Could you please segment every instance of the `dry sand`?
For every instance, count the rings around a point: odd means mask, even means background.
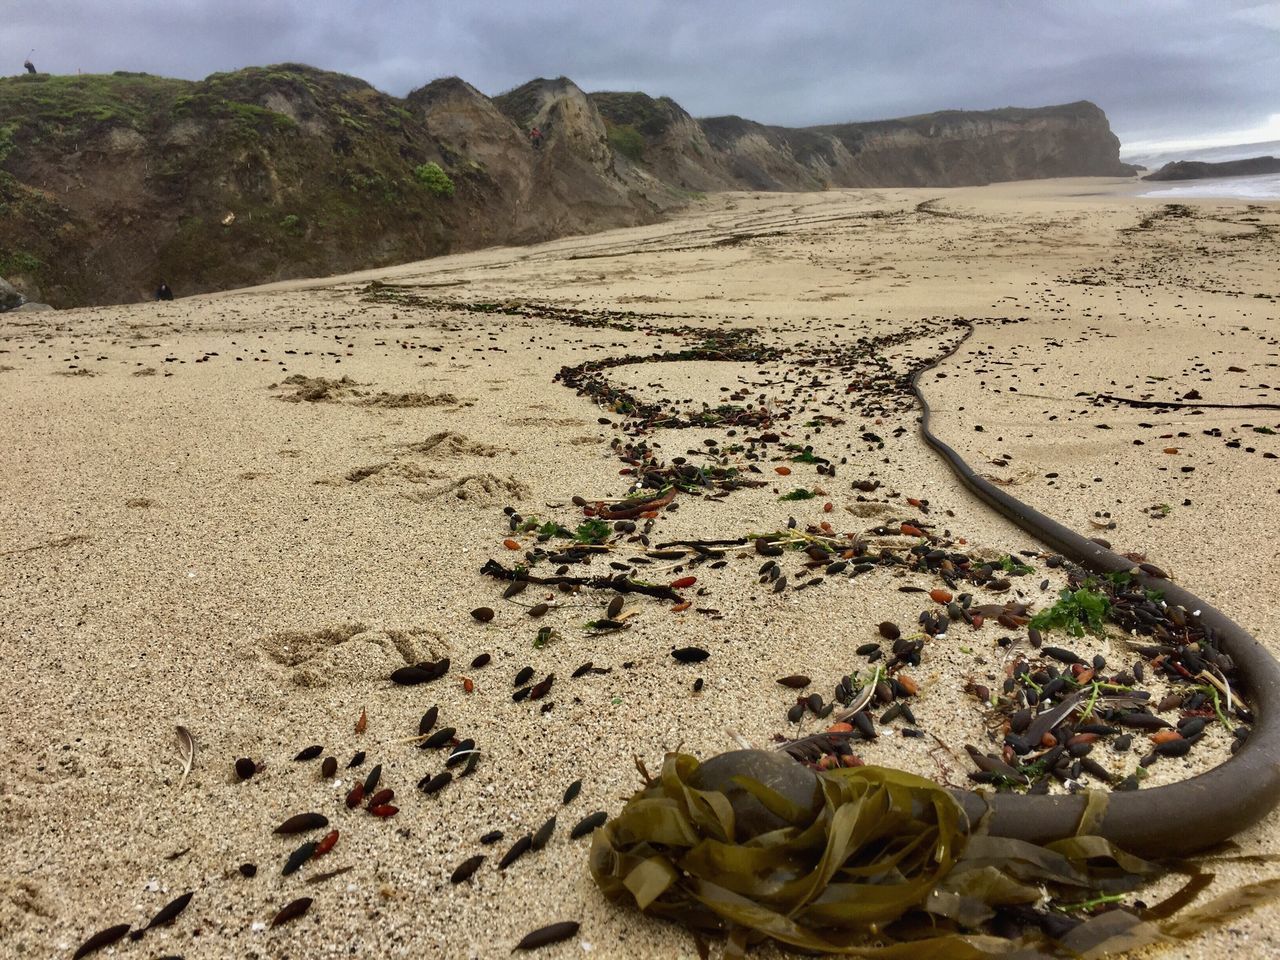
[[[754,556],[697,575],[720,619],[639,599],[629,632],[593,637],[583,627],[604,605],[579,596],[538,623],[477,571],[490,556],[509,563],[502,506],[571,522],[570,497],[625,494],[604,411],[552,380],[563,364],[684,346],[675,334],[568,325],[564,320],[368,301],[360,292],[371,278],[460,305],[515,301],[639,314],[655,327],[757,328],[768,345],[838,344],[862,335],[910,334],[893,353],[895,370],[954,341],[953,318],[977,321],[975,336],[927,382],[939,434],[1040,510],[1091,536],[1094,511],[1109,512],[1116,549],[1141,551],[1277,649],[1277,493],[1276,411],[1149,411],[1091,406],[1079,393],[1176,398],[1195,388],[1210,402],[1280,402],[1278,205],[1191,201],[1183,218],[1116,181],[1079,179],[979,188],[714,196],[669,223],[522,248],[489,250],[363,274],[155,304],[0,317],[0,633],[5,711],[0,799],[0,956],[68,956],[90,933],[118,922],[141,924],[176,894],[197,891],[177,925],[113,949],[119,957],[503,957],[527,930],[557,920],[581,920],[580,936],[545,956],[695,956],[687,934],[606,904],[586,873],[587,840],[569,841],[568,827],[595,809],[615,813],[638,784],[633,757],[655,769],[669,748],[706,756],[735,746],[726,729],[762,745],[787,729],[781,674],[810,673],[825,696],[882,619],[911,622],[923,606],[886,572],[776,596],[756,582]],[[683,496],[656,538],[739,535],[829,519],[843,533],[916,516],[903,497],[928,498],[932,519],[993,557],[1036,545],[966,494],[916,436],[914,409],[815,430],[789,425],[819,452],[849,458],[832,479],[798,463],[793,476],[713,502]],[[988,630],[930,645],[917,714],[961,742],[985,735],[963,681],[995,677],[1003,654]],[[772,403],[797,405],[796,370],[705,362],[624,367],[613,378],[644,395],[718,404],[745,380]],[[445,758],[401,744],[428,705],[483,751],[476,773],[427,798],[413,788]],[[1280,911],[1270,908],[1163,956],[1280,955]],[[270,832],[287,815],[323,811],[343,834],[335,850],[290,878],[279,874],[293,843]],[[962,784],[964,757],[886,734],[865,757]],[[401,812],[385,822],[341,806],[350,784],[379,762]],[[526,664],[557,675],[550,712],[511,699],[513,673]],[[551,844],[499,873],[494,864],[511,841],[555,813],[560,823]],[[428,687],[392,688],[393,668],[448,654],[453,671]],[[672,457],[727,431],[693,429],[654,437]],[[336,783],[292,756],[312,743],[340,760]],[[298,895],[316,899],[305,919],[267,931],[274,912]],[[1245,851],[1276,851],[1275,815],[1238,839]],[[174,740],[176,724],[192,730],[198,753],[185,784]],[[471,881],[452,887],[451,870],[478,851],[490,856]],[[703,665],[677,666],[668,651],[691,644],[713,651]],[[259,776],[237,784],[231,762],[242,755],[267,762]],[[827,494],[806,503],[779,503],[779,493],[820,483]],[[1196,755],[1156,766],[1157,779],[1189,775]],[[1218,890],[1259,874],[1239,867],[1221,870]],[[860,500],[850,481],[872,477],[885,488]],[[532,645],[540,622],[561,634],[541,650]],[[1044,605],[1054,596],[1028,581],[1023,598]],[[570,680],[586,659],[613,672]],[[351,872],[312,886],[305,878],[345,865]],[[583,793],[562,810],[562,791],[580,777]],[[482,604],[498,611],[484,627],[467,615]],[[477,838],[495,828],[507,839],[483,849]],[[859,438],[866,428],[886,438],[883,451]],[[356,749],[369,753],[358,772],[344,769]],[[293,375],[348,383],[285,383]],[[466,668],[483,651],[493,664]]]

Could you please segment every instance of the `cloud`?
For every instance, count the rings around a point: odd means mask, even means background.
[[[1263,124],[1253,127],[1225,130],[1211,135],[1185,138],[1160,139],[1148,141],[1131,141],[1126,143],[1124,153],[1134,156],[1250,144],[1266,144],[1280,142],[1280,114],[1271,114]]]
[[[1280,6],[1251,0],[1074,0],[1070,3],[1014,0],[902,0],[890,4],[875,0],[648,0],[561,0],[553,4],[500,0],[429,4],[395,0],[46,0],[40,3],[4,1],[0,51],[16,73],[30,48],[40,69],[62,73],[134,70],[191,78],[254,64],[297,61],[356,75],[397,96],[440,76],[457,74],[491,95],[538,76],[568,75],[586,89],[636,89],[671,96],[696,115],[734,113],[769,123],[802,125],[888,117],[948,108],[984,108],[1092,99],[1104,108],[1123,141],[1194,139],[1265,126],[1277,105],[1265,78],[1280,76]]]

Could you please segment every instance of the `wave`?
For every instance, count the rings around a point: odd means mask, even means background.
[[[1139,194],[1145,197],[1163,197],[1212,198],[1258,200],[1280,200],[1280,173],[1257,176],[1210,178],[1182,182],[1177,185],[1152,190]]]

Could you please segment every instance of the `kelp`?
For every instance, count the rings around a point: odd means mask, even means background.
[[[922,777],[884,767],[866,766],[803,773],[817,785],[812,806],[795,799],[808,793],[809,781],[768,784],[739,773],[710,789],[695,757],[669,753],[660,773],[633,796],[619,815],[593,834],[590,872],[606,897],[687,927],[695,933],[727,936],[727,956],[740,956],[749,945],[768,939],[808,952],[892,960],[900,958],[1097,957],[1200,933],[1214,915],[1206,908],[1171,918],[1187,901],[1185,892],[1141,916],[1119,905],[1122,898],[1172,870],[1192,876],[1195,893],[1205,884],[1188,864],[1162,865],[1131,856],[1092,832],[1105,813],[1105,793],[1092,797],[1077,835],[1042,845],[986,834],[984,824],[971,824],[948,790]],[[1218,916],[1233,916],[1280,895],[1280,880],[1245,887],[1216,901]],[[742,751],[742,770],[755,769],[750,751]],[[747,819],[761,828],[743,831]]]

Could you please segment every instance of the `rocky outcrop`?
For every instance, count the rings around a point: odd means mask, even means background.
[[[16,309],[26,302],[25,297],[20,293],[9,283],[2,277],[0,277],[0,312],[5,312]]]
[[[624,174],[652,192],[654,201],[662,205],[686,200],[691,192],[707,192],[735,188],[739,186],[723,157],[711,144],[702,125],[669,97],[652,98],[642,93],[603,92],[588,94],[605,124],[605,134]]]
[[[62,306],[147,299],[163,276],[179,296],[255,283],[379,266],[497,243],[523,243],[598,229],[649,222],[700,193],[735,189],[808,190],[847,186],[953,185],[1032,177],[1126,174],[1103,112],[1088,102],[1040,109],[941,113],[890,121],[797,129],[766,126],[736,117],[696,120],[672,100],[638,93],[585,93],[567,78],[539,79],[492,99],[455,77],[434,81],[399,100],[357,79],[291,63],[182,81],[137,74],[61,77],[40,74],[0,79],[0,269],[29,297]],[[544,134],[538,145],[527,134],[534,125]]]
[[[1181,161],[1167,163],[1157,171],[1141,178],[1146,181],[1171,181],[1251,175],[1255,176],[1280,173],[1280,158],[1269,156],[1263,156],[1238,160],[1221,162]]]
[[[537,164],[539,189],[546,194],[544,202],[554,214],[564,210],[595,221],[625,225],[654,220],[658,210],[618,172],[616,155],[610,144],[605,124],[591,99],[566,77],[553,80],[536,79],[494,99],[494,104],[526,136],[535,127],[543,134],[539,147],[530,146]]]

